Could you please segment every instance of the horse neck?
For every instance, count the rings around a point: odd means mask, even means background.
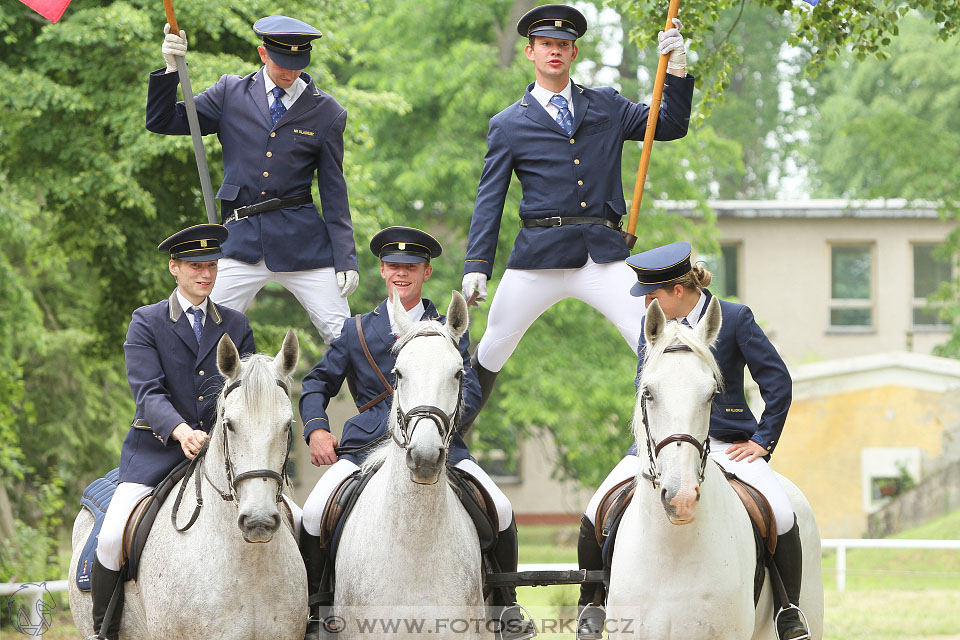
[[[385,512],[392,515],[392,526],[405,532],[412,533],[442,529],[448,520],[449,496],[453,494],[449,489],[445,470],[441,475],[437,482],[431,485],[416,484],[411,481],[405,459],[405,450],[393,445],[381,471],[385,476],[386,484],[383,494]],[[425,539],[422,535],[419,539]]]

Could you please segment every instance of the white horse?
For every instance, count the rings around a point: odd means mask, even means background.
[[[364,470],[383,463],[368,484],[343,527],[336,559],[334,620],[344,628],[336,638],[381,637],[479,638],[484,631],[481,556],[476,528],[447,481],[445,462],[459,413],[464,362],[457,345],[468,325],[467,305],[459,292],[453,292],[445,325],[431,321],[411,323],[395,292],[393,315],[401,336],[396,344],[396,385],[389,427],[393,439],[371,454],[364,464]],[[381,625],[397,625],[392,631]]]
[[[638,473],[636,494],[622,518],[614,550],[607,603],[607,628],[610,638],[639,638],[651,640],[774,640],[772,588],[767,574],[758,605],[754,607],[755,540],[747,512],[717,465],[708,460],[703,450],[708,434],[712,399],[720,381],[720,373],[709,347],[719,332],[722,316],[716,298],[693,331],[668,322],[656,301],[648,307],[645,323],[647,350],[633,421],[634,433],[641,451],[648,442],[653,459],[652,469]],[[781,477],[799,520],[804,555],[800,604],[814,640],[822,639],[823,593],[820,563],[820,538],[810,505],[796,486]]]
[[[219,397],[219,416],[207,446],[203,463],[180,483],[190,483],[176,520],[180,528],[188,523],[195,506],[195,485],[200,482],[206,498],[194,524],[181,534],[171,524],[173,492],[161,508],[142,553],[137,580],[126,582],[120,638],[143,640],[171,640],[207,638],[222,640],[300,640],[304,635],[307,618],[307,577],[285,506],[279,508],[293,418],[288,389],[299,354],[298,340],[290,330],[277,357],[255,354],[242,360],[228,335],[218,343],[217,362],[225,381]],[[91,594],[77,590],[75,579],[77,559],[94,521],[90,513],[82,508],[74,524],[69,582],[71,609],[79,632],[92,635]]]

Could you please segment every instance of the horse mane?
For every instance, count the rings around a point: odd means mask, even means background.
[[[422,320],[417,322],[404,334],[399,336],[392,348],[392,353],[395,355],[413,339],[425,335],[430,335],[438,333],[444,336],[448,336],[445,325],[437,321],[431,320]]]
[[[239,379],[242,383],[237,390],[243,394],[243,401],[252,421],[256,424],[260,423],[260,410],[264,408],[260,399],[266,397],[278,388],[277,381],[281,380],[289,390],[292,383],[292,375],[283,376],[279,375],[274,364],[274,357],[266,354],[250,354],[241,358],[240,375],[236,380],[226,381],[219,394],[218,401],[218,409],[223,412],[227,388]]]

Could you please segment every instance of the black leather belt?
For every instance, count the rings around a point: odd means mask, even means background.
[[[281,209],[312,203],[312,194],[305,194],[284,199],[274,198],[258,203],[234,209],[232,214],[227,218],[227,222],[240,219],[270,211]]]
[[[526,219],[521,220],[522,228],[548,228],[572,225],[587,224],[602,225],[618,231],[621,227],[621,224],[613,222],[603,217],[548,217],[550,218]]]

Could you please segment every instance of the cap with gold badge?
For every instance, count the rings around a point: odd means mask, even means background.
[[[441,255],[442,251],[441,245],[433,236],[416,228],[401,226],[391,226],[380,231],[371,239],[370,249],[383,262],[389,262],[407,264],[426,262]]]
[[[263,38],[263,45],[267,50],[268,55],[273,62],[284,69],[297,70],[304,69],[310,62],[311,41],[318,38],[322,37],[322,33],[311,25],[296,19],[278,15],[263,18],[254,23],[253,28],[254,32]]]
[[[692,268],[690,259],[692,251],[691,243],[683,242],[676,242],[630,256],[625,262],[636,272],[638,282],[631,287],[630,294],[636,297],[644,296],[682,277],[690,272]]]
[[[583,14],[573,7],[561,4],[545,4],[529,11],[521,17],[517,25],[518,33],[524,37],[540,36],[574,41],[583,36],[587,29],[587,22]]]
[[[171,259],[185,260],[191,262],[201,262],[218,260],[223,257],[221,246],[228,236],[228,228],[218,224],[202,224],[186,228],[172,235],[159,244],[158,251],[170,254]]]

